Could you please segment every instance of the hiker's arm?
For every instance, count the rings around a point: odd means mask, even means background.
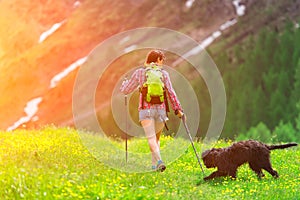
[[[172,109],[177,112],[180,111],[182,112],[183,110],[179,101],[175,92],[175,91],[172,86],[169,75],[167,72],[164,72],[164,83],[167,90],[167,94],[171,104]]]
[[[125,94],[128,94],[132,92],[136,89],[139,84],[139,72],[137,69],[132,75],[130,79],[128,80],[123,81],[123,82],[121,86],[120,91]]]

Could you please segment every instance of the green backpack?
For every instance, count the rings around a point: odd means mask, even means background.
[[[163,76],[162,71],[160,67],[155,65],[156,64],[152,64],[146,68],[146,81],[143,85],[142,92],[143,96],[143,100],[144,100],[149,103],[156,104],[160,104],[164,102],[165,98],[165,93],[163,80]]]

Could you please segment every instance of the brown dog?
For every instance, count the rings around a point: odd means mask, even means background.
[[[204,163],[207,168],[213,168],[217,167],[219,169],[203,179],[208,180],[218,177],[225,176],[231,176],[232,178],[236,178],[236,173],[238,167],[245,163],[249,163],[250,168],[257,174],[258,178],[260,178],[264,176],[262,169],[268,171],[272,176],[276,178],[280,175],[272,168],[270,161],[270,150],[278,149],[282,149],[298,145],[295,143],[291,143],[280,145],[273,145],[269,146],[263,143],[257,141],[251,140],[234,143],[232,146],[225,148],[213,148],[202,153],[202,158]]]

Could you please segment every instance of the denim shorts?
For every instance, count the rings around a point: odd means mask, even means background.
[[[154,121],[159,122],[166,122],[168,119],[166,112],[166,110],[165,109],[151,108],[149,109],[143,109],[139,111],[139,121],[141,121],[147,119],[154,119]]]

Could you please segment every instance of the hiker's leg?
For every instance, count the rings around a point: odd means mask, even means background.
[[[149,143],[150,150],[152,154],[152,164],[153,166],[156,165],[157,161],[160,160],[161,160],[160,151],[159,153],[159,148],[156,137],[155,127],[155,123],[153,119],[146,119],[141,121],[141,124],[144,130],[146,136],[148,140],[148,145]]]
[[[155,122],[155,126],[156,140],[158,146],[160,149],[160,136],[163,130],[164,126],[164,122]]]

